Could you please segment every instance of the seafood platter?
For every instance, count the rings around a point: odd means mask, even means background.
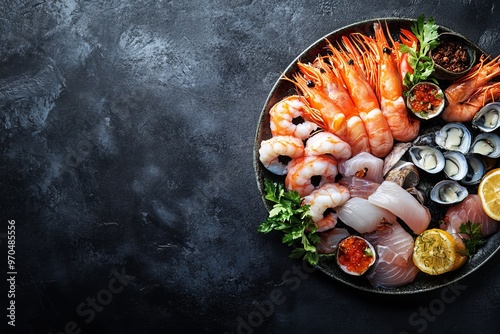
[[[307,260],[327,275],[354,288],[383,294],[410,294],[436,289],[463,278],[485,264],[500,248],[499,194],[500,162],[500,57],[487,54],[466,37],[421,16],[417,19],[403,18],[382,18],[355,23],[328,34],[311,45],[288,66],[272,89],[262,111],[256,131],[254,151],[254,167],[260,193],[270,217],[258,227],[260,232],[280,231],[285,233],[282,242],[293,247],[290,256]]]

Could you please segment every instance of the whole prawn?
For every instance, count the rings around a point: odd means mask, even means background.
[[[374,39],[364,35],[359,35],[362,39],[370,48],[372,52],[365,52],[364,55],[370,60],[375,61],[377,68],[377,76],[375,80],[376,88],[375,90],[379,100],[382,112],[386,119],[394,139],[406,142],[413,140],[418,136],[420,125],[419,121],[408,116],[408,112],[403,95],[403,85],[396,61],[396,59],[392,54],[395,52],[391,48],[380,23],[374,23],[375,37]]]
[[[325,91],[328,96],[343,112],[347,119],[347,129],[345,137],[345,141],[350,145],[353,153],[356,154],[363,151],[368,152],[370,151],[369,141],[367,132],[355,106],[349,94],[344,85],[340,76],[336,70],[326,63],[323,58],[317,58],[313,64],[306,64],[299,61],[297,65],[306,78],[313,81]]]
[[[471,120],[477,111],[475,108],[471,108],[469,99],[474,95],[490,80],[500,74],[500,55],[486,62],[487,58],[483,55],[478,62],[470,71],[467,75],[459,79],[448,87],[444,92],[447,98],[448,104],[441,116],[445,121],[450,122],[456,121],[459,122],[467,122]]]
[[[329,43],[328,46],[332,54],[330,58],[331,62],[339,71],[362,120],[369,138],[370,148],[370,152],[377,157],[384,157],[389,153],[393,145],[393,137],[386,120],[381,111],[377,97],[369,81],[366,77],[361,67],[353,59],[359,52],[348,39],[343,39],[343,47],[347,52],[341,51]]]
[[[347,138],[347,123],[346,116],[338,106],[334,103],[331,100],[324,91],[321,86],[319,86],[313,81],[298,73],[294,75],[294,80],[291,80],[302,94],[303,98],[307,101],[309,108],[306,108],[304,115],[307,119],[314,122],[324,129],[325,129],[335,134],[344,140]]]
[[[488,83],[476,90],[471,97],[464,102],[456,104],[453,108],[453,114],[448,114],[445,120],[449,122],[455,122],[470,121],[479,110],[486,104],[493,101],[500,101],[500,82],[491,82],[493,83]]]

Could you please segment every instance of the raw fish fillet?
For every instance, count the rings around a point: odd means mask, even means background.
[[[347,177],[343,177],[340,181],[339,179],[339,184],[343,185],[347,187],[352,198],[353,197],[359,197],[367,199],[378,187],[380,184],[370,180],[364,178],[353,176],[349,176]]]
[[[395,183],[390,181],[384,181],[381,184],[373,194],[368,197],[369,202],[388,210],[404,221],[414,233],[419,234],[426,230],[431,220],[431,215],[428,209],[419,203],[420,202],[404,189]]]
[[[374,232],[365,234],[364,237],[375,247],[377,254],[377,260],[366,277],[374,287],[392,288],[404,285],[412,282],[419,271],[413,262],[412,257],[414,242],[413,237],[401,227],[399,223],[395,222],[394,224],[388,224]]]
[[[347,160],[340,162],[338,166],[339,171],[344,177],[349,176],[355,176],[357,173],[366,169],[366,174],[363,178],[379,183],[383,182],[383,176],[382,174],[384,162],[383,160],[367,152],[361,152]]]
[[[347,229],[341,228],[335,228],[328,231],[320,233],[321,240],[316,246],[319,253],[327,254],[335,252],[337,248],[340,241],[345,238],[349,236],[350,234]]]
[[[337,215],[340,220],[360,233],[374,232],[380,224],[386,222],[394,223],[396,220],[396,216],[387,210],[372,204],[366,199],[357,197],[353,197],[337,210]]]
[[[500,222],[499,222],[488,217],[482,208],[480,197],[476,194],[469,194],[463,201],[450,207],[447,211],[444,219],[440,226],[440,228],[447,231],[460,241],[460,237],[467,237],[464,235],[458,233],[460,229],[460,225],[467,222],[469,220],[474,223],[481,223],[481,233],[483,237],[485,237],[494,233],[500,229]]]

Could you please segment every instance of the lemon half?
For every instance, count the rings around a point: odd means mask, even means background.
[[[420,234],[415,240],[413,256],[413,261],[420,270],[431,275],[439,275],[456,269],[463,265],[467,259],[462,245],[458,244],[451,234],[443,230],[435,228],[427,230]]]
[[[478,190],[478,194],[481,200],[482,205],[483,209],[487,215],[491,218],[495,220],[500,221],[500,168],[497,168],[490,171],[484,176],[479,185]]]

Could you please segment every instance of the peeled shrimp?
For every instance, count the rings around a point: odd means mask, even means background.
[[[327,95],[342,111],[346,117],[347,121],[347,129],[345,137],[345,141],[350,144],[353,154],[365,151],[370,151],[369,141],[367,132],[355,106],[347,90],[344,86],[342,79],[336,69],[327,64],[324,58],[317,58],[313,64],[306,64],[301,62],[297,62],[298,67],[305,77],[314,82],[321,87]]]
[[[348,201],[350,197],[347,187],[334,183],[328,183],[313,191],[309,195],[304,197],[303,204],[310,205],[310,210],[309,210],[312,220],[316,223],[318,232],[320,232],[334,228],[337,222],[337,215],[335,210]]]
[[[288,96],[276,103],[269,111],[270,117],[270,128],[273,136],[278,136],[282,135],[287,136],[293,136],[303,140],[307,139],[313,131],[314,131],[319,127],[314,123],[303,119],[304,115],[304,111],[306,107],[302,98],[296,95]]]
[[[472,120],[473,115],[469,108],[462,108],[461,104],[465,102],[490,80],[500,74],[500,55],[487,62],[483,54],[480,59],[479,63],[474,66],[467,75],[461,78],[449,86],[444,92],[448,101],[448,105],[442,113],[442,117],[446,122],[455,121],[464,122]]]
[[[394,139],[406,142],[413,140],[418,136],[420,125],[419,121],[408,116],[408,112],[403,95],[403,83],[400,76],[395,58],[391,54],[392,52],[383,30],[379,23],[374,23],[375,35],[375,39],[369,39],[375,42],[371,44],[377,58],[378,74],[376,81],[377,85],[376,91],[379,99],[382,112],[386,119]]]
[[[261,146],[259,149],[259,158],[266,169],[277,175],[283,175],[287,174],[290,159],[297,158],[304,155],[304,145],[301,139],[291,136],[277,136],[261,142]],[[284,159],[285,156],[289,159]]]
[[[350,145],[346,142],[341,139],[337,136],[331,133],[327,132],[318,132],[312,136],[306,141],[305,150],[305,155],[316,155],[331,154],[334,158],[339,159],[346,159],[350,158],[352,153]]]
[[[392,134],[386,120],[381,111],[377,97],[364,73],[362,69],[351,57],[359,52],[346,38],[344,41],[344,48],[349,50],[349,56],[346,52],[342,52],[330,44],[329,47],[333,54],[330,58],[331,61],[339,71],[363,122],[369,139],[370,147],[370,152],[376,156],[383,157],[389,153],[393,145],[393,139]]]
[[[285,185],[288,190],[297,191],[301,197],[307,196],[314,190],[326,183],[334,183],[338,173],[337,162],[333,157],[326,155],[319,156],[306,156],[293,159],[290,163],[288,173],[285,179]]]

